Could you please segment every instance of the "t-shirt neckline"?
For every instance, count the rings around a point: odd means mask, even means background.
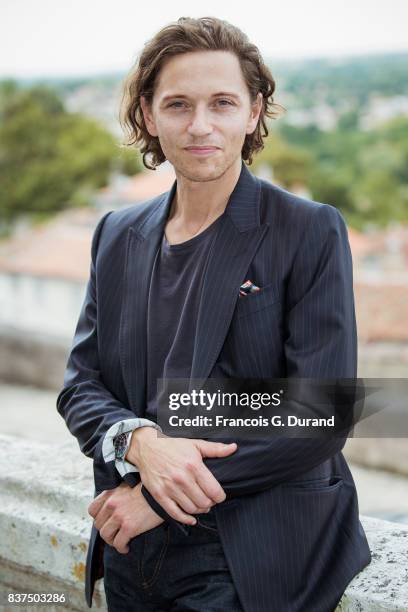
[[[165,232],[163,232],[163,241],[162,239],[163,246],[167,252],[174,252],[191,248],[203,240],[215,227],[220,222],[221,218],[225,215],[225,211],[220,215],[206,228],[201,232],[197,234],[191,238],[181,243],[171,244],[168,241],[166,237]]]

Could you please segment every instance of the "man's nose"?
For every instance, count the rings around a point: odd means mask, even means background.
[[[188,130],[191,135],[200,136],[208,134],[212,132],[213,128],[211,124],[210,118],[206,109],[202,109],[197,108],[194,112],[192,119],[188,127]]]

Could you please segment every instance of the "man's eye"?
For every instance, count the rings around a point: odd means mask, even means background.
[[[216,101],[216,102],[222,106],[232,106],[235,104],[229,100],[225,99],[221,99]],[[180,101],[176,101],[174,102],[169,104],[168,107],[173,108],[181,108],[186,105],[185,104],[184,102]]]

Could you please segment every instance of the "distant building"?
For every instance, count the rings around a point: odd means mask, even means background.
[[[392,96],[388,96],[372,95],[369,104],[360,119],[359,125],[362,130],[369,131],[397,117],[408,117],[408,96],[404,95]]]
[[[285,118],[288,123],[295,126],[302,127],[313,125],[317,126],[321,131],[332,131],[337,127],[338,117],[338,113],[336,109],[328,104],[324,103],[321,103],[309,108],[291,108],[290,112]]]
[[[117,180],[108,188],[101,190],[96,198],[95,208],[70,209],[56,216],[51,222],[35,227],[22,228],[11,239],[0,241],[0,324],[24,330],[72,338],[84,296],[90,268],[90,251],[92,234],[100,217],[109,210],[132,205],[150,198],[169,189],[174,180],[174,172],[167,167],[159,171],[142,173],[123,181]]]
[[[99,215],[93,210],[78,209],[61,213],[52,222],[42,226],[24,230],[5,242],[0,243],[0,324],[28,331],[67,337],[72,336],[75,318],[79,313],[80,306],[84,296],[85,284],[89,273],[90,257],[90,242],[93,229],[98,220]]]
[[[408,362],[408,227],[394,227],[390,229],[363,234],[349,228],[349,236],[353,258],[355,295],[358,333],[360,344],[369,346],[373,351],[373,344],[377,355],[390,353],[392,343]]]

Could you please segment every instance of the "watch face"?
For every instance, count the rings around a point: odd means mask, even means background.
[[[128,433],[122,433],[120,434],[114,438],[115,458],[115,459],[119,460],[123,460],[126,454],[128,446],[127,444],[129,435]]]

